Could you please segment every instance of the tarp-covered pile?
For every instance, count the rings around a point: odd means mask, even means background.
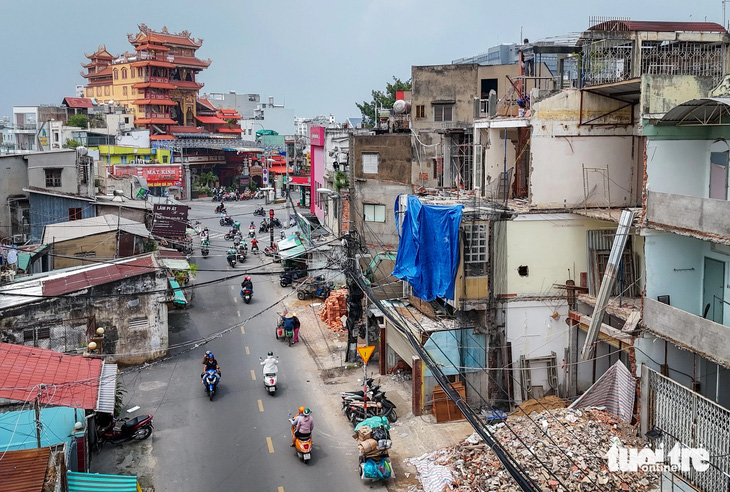
[[[426,301],[431,301],[437,298],[453,299],[456,274],[459,266],[459,230],[463,209],[462,205],[449,206],[423,205],[417,197],[409,195],[407,199],[407,208],[404,214],[396,262],[392,275],[410,283],[414,295]],[[395,203],[396,221],[399,213],[400,196]]]

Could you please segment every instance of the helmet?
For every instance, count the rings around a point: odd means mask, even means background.
[[[297,313],[295,312],[293,312],[292,315],[292,317],[297,317]]]
[[[301,406],[300,408],[299,406],[298,413],[303,414],[307,409],[305,407]]]
[[[207,357],[210,358],[214,358],[214,356],[212,352],[207,352]]]
[[[273,356],[273,352],[269,351],[267,355],[268,356]]]
[[[250,282],[251,278],[250,276],[246,276],[245,279],[245,280],[249,280]]]
[[[311,410],[309,408],[305,408],[303,412],[303,415],[307,416],[311,414]]]

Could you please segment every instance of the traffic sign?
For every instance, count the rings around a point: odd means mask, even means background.
[[[371,356],[375,348],[375,346],[367,346],[363,347],[358,347],[357,350],[363,360],[365,364],[367,364],[369,359]]]

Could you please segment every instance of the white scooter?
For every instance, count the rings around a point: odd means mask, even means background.
[[[267,358],[267,359],[260,358],[261,362],[263,375],[263,381],[266,391],[273,396],[276,390],[278,381],[278,355],[273,362]]]

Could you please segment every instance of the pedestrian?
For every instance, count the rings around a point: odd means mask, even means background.
[[[8,252],[7,259],[8,264],[10,269],[14,272],[18,271],[17,270],[18,255],[17,250],[15,246],[11,246]]]
[[[292,312],[293,332],[293,343],[295,343],[299,342],[299,336],[300,322],[297,316],[296,312],[294,312],[293,314]]]

